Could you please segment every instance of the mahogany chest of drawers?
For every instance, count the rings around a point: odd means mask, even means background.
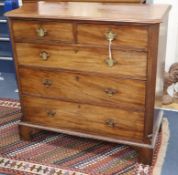
[[[134,146],[140,152],[142,160],[147,163],[151,162],[155,141],[161,123],[162,113],[155,110],[155,99],[161,97],[163,86],[163,76],[165,53],[168,12],[170,7],[165,5],[133,5],[98,3],[54,3],[40,2],[38,3],[27,3],[21,8],[8,13],[9,22],[13,44],[14,56],[16,64],[17,75],[23,116],[20,129],[22,137],[27,139],[35,128],[48,130],[86,137],[127,144]]]

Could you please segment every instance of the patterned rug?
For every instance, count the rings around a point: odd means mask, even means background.
[[[83,138],[71,136],[63,134],[44,131],[34,135],[31,141],[24,141],[20,140],[19,135],[18,124],[21,117],[20,106],[19,102],[10,100],[4,100],[0,99],[0,171],[1,173],[17,175],[29,175],[33,174],[46,175],[108,175],[159,175],[160,173],[166,150],[169,134],[168,124],[167,120],[164,120],[162,130],[157,140],[157,145],[155,150],[153,163],[152,166],[143,165],[137,163],[137,153],[131,148],[125,145]]]

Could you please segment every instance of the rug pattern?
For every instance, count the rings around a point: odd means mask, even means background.
[[[35,174],[58,175],[82,175],[89,174],[93,175],[97,174],[108,175],[149,175],[152,171],[152,167],[140,164],[137,163],[137,153],[128,146],[124,145],[89,139],[88,139],[51,132],[43,131],[37,134],[33,135],[32,141],[24,141],[20,140],[18,126],[21,116],[20,105],[17,101],[0,100],[0,172],[5,172],[11,174]],[[159,147],[160,141],[157,144],[157,150]]]

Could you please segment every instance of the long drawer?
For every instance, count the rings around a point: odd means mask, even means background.
[[[12,24],[12,29],[14,33],[14,37],[15,41],[19,41],[23,42],[27,40],[35,40],[52,41],[56,41],[67,42],[72,43],[74,39],[73,38],[73,25],[70,23],[51,22],[45,21],[46,22],[40,21],[26,21],[14,20]]]
[[[108,59],[108,49],[97,48],[99,49],[93,48],[72,47],[68,46],[42,45],[35,44],[21,43],[17,43],[16,46],[17,58],[20,65],[28,65],[48,67],[55,68],[59,68],[72,70],[92,72],[101,73],[107,74],[115,76],[128,76],[132,78],[146,80],[146,74],[147,54],[143,52],[129,51],[124,51],[114,50],[112,51],[113,55],[113,59],[118,62],[113,66],[109,67],[105,60]]]
[[[147,50],[148,40],[148,32],[146,27],[140,26],[136,26],[114,25],[88,24],[80,24],[79,23],[77,33],[78,31],[78,43],[83,44],[105,45],[108,45],[108,37],[112,37],[113,39],[112,45],[115,46],[125,48],[140,49]]]
[[[117,109],[107,108],[75,103],[59,101],[60,100],[51,100],[47,99],[28,96],[23,96],[23,121],[35,124],[39,124],[43,126],[48,126],[53,128],[57,128],[91,134],[113,138],[117,138],[121,139],[121,138],[129,140],[136,140],[140,141],[143,139],[144,119],[144,112],[129,112],[122,109]]]
[[[143,81],[127,79],[116,79],[104,76],[98,76],[87,74],[83,74],[73,73],[61,71],[57,72],[53,71],[28,68],[19,68],[20,77],[20,81],[23,93],[30,94],[38,95],[43,97],[58,98],[64,100],[70,100],[78,102],[85,103],[100,105],[115,107],[136,108],[140,110],[144,110],[145,98],[145,82]]]

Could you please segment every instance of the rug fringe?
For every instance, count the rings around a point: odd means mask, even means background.
[[[169,124],[168,119],[166,118],[163,119],[162,128],[162,133],[163,131],[162,136],[161,145],[159,150],[157,159],[155,165],[153,169],[153,175],[161,175],[162,168],[166,154],[166,152],[167,148],[170,135]]]

